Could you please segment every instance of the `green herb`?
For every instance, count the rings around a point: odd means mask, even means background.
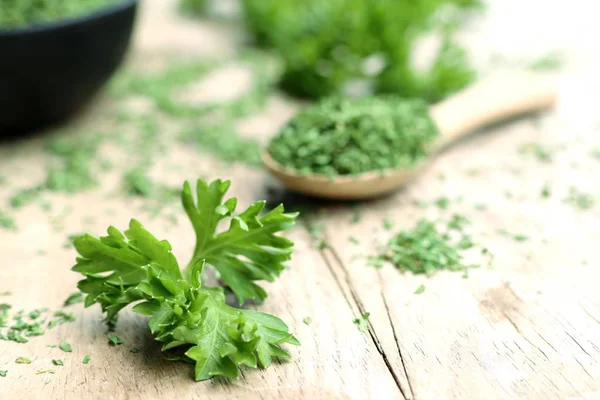
[[[303,323],[306,325],[310,325],[312,322],[312,318],[310,317],[306,317],[303,319]]]
[[[479,211],[486,211],[488,206],[482,203],[478,203],[476,204],[475,204],[474,208]]]
[[[0,292],[0,296],[8,296],[12,295],[12,292],[10,291],[3,291],[5,292]]]
[[[96,181],[92,173],[94,163],[97,159],[97,150],[101,141],[101,137],[96,134],[80,134],[72,137],[59,137],[50,141],[47,148],[51,153],[59,158],[59,165],[50,167],[46,181],[45,186],[48,190],[57,192],[72,193],[79,192],[96,186]]]
[[[447,225],[449,229],[457,230],[458,231],[462,231],[466,226],[470,224],[470,222],[467,218],[463,216],[458,214],[454,214],[451,218]]]
[[[369,328],[369,323],[368,321],[370,314],[369,312],[365,312],[362,316],[353,320],[353,323],[357,325],[358,329],[362,332],[368,332]]]
[[[91,13],[99,9],[115,4],[119,0],[39,0],[35,2],[23,1],[2,1],[2,13],[0,13],[0,28],[6,29],[17,28],[32,24],[43,24],[69,18],[71,18]]]
[[[501,230],[500,230],[497,232],[506,237],[511,238],[516,241],[523,242],[528,240],[529,239],[528,236],[520,234],[513,234],[503,229]]]
[[[590,156],[597,160],[600,160],[600,146],[591,151]]]
[[[64,364],[62,360],[58,359],[52,359],[52,363],[57,366],[64,366]]]
[[[545,184],[542,188],[540,192],[541,197],[545,198],[549,198],[551,195],[551,189],[549,185],[547,184]]]
[[[17,209],[27,205],[39,199],[44,188],[40,186],[35,187],[22,189],[15,193],[10,199],[10,204],[12,208]]]
[[[412,97],[422,97],[435,102],[448,94],[465,86],[473,80],[475,74],[468,61],[464,49],[457,44],[454,33],[464,22],[466,14],[481,7],[477,0],[422,0],[409,2],[393,0],[380,0],[376,2],[369,0],[243,0],[244,21],[254,39],[259,45],[271,48],[283,58],[286,66],[281,85],[291,93],[315,98],[335,94],[345,94],[354,82],[377,91],[397,93]],[[443,42],[430,65],[418,69],[413,62],[420,38],[426,33],[433,31]]]
[[[425,287],[424,285],[420,285],[414,293],[415,294],[421,294],[425,291]]]
[[[16,223],[13,217],[10,216],[6,214],[1,210],[0,211],[0,228],[3,228],[9,230],[13,230],[13,231],[17,229]]]
[[[383,221],[383,228],[386,230],[391,230],[393,227],[393,221],[387,218],[386,217]]]
[[[31,364],[32,362],[29,358],[23,357],[19,357],[14,361],[18,364]]]
[[[554,71],[560,69],[563,65],[563,59],[561,55],[557,53],[550,53],[534,61],[529,65],[529,68],[535,71]]]
[[[59,347],[62,351],[67,352],[72,352],[72,346],[68,343],[64,341],[62,341],[59,343]]]
[[[379,258],[390,262],[402,271],[407,270],[417,274],[424,273],[430,275],[440,270],[445,269],[453,271],[463,270],[467,267],[462,263],[462,257],[459,251],[466,247],[461,242],[468,238],[464,236],[458,240],[453,240],[448,233],[440,232],[433,222],[421,219],[413,229],[399,232],[390,241]]]
[[[357,238],[353,236],[349,236],[348,239],[350,242],[356,245],[360,244],[360,242]]]
[[[140,351],[139,349],[134,347],[135,348],[133,348],[129,351],[132,353],[139,353]]]
[[[48,326],[49,328],[53,328],[56,326],[61,325],[67,322],[74,322],[76,319],[74,315],[70,313],[68,313],[61,311],[57,311],[53,314],[55,318],[49,321]]]
[[[55,371],[51,369],[43,369],[45,370],[40,370],[36,371],[36,375],[48,374],[55,374]]]
[[[48,345],[47,346],[47,347],[52,348],[56,348],[57,346],[58,345],[50,344]]]
[[[536,157],[540,162],[548,163],[552,162],[552,150],[547,147],[535,142],[527,142],[529,143],[524,143],[519,146],[519,153],[525,155],[532,155]]]
[[[0,377],[6,377],[8,372],[8,370],[0,370]]]
[[[352,224],[356,224],[360,222],[361,217],[360,212],[358,212],[358,211],[354,213],[350,222]]]
[[[564,200],[564,202],[570,205],[582,210],[586,210],[592,208],[595,204],[597,200],[594,196],[588,193],[583,192],[574,187],[570,187],[568,195]]]
[[[449,204],[449,199],[446,197],[440,197],[440,198],[436,200],[434,204],[439,208],[443,210],[445,210],[448,208]]]
[[[91,359],[91,356],[89,355],[85,355],[82,361],[82,363],[87,365]]]
[[[84,301],[83,293],[82,293],[78,291],[69,295],[69,296],[64,302],[63,306],[66,307],[75,304],[80,303]]]
[[[285,214],[282,205],[259,217],[266,202],[257,202],[240,214],[234,215],[237,200],[233,198],[222,201],[231,183],[218,180],[209,184],[199,179],[196,188],[197,202],[192,194],[192,187],[186,181],[182,194],[182,202],[196,233],[197,242],[192,259],[183,274],[167,240],[159,241],[136,220],[132,220],[128,230],[122,233],[112,226],[108,230],[108,236],[99,239],[90,235],[79,236],[74,243],[79,255],[74,271],[82,273],[85,277],[78,285],[80,290],[88,295],[85,305],[99,303],[107,314],[107,320],[114,322],[119,311],[131,303],[137,302],[132,311],[150,317],[148,321],[150,330],[163,345],[164,350],[184,346],[188,348],[185,359],[196,363],[196,380],[204,380],[216,376],[237,377],[239,365],[267,368],[274,357],[289,358],[289,354],[280,347],[283,343],[299,344],[282,321],[274,316],[254,311],[234,308],[226,304],[224,291],[220,288],[206,286],[201,278],[205,266],[215,267],[221,279],[235,294],[240,304],[249,299],[263,301],[267,293],[254,282],[261,280],[274,280],[285,268],[284,263],[290,259],[293,243],[287,239],[275,234],[293,227],[297,214]],[[217,224],[229,221],[229,229],[217,233]]]
[[[108,338],[109,340],[109,344],[114,346],[115,345],[120,345],[123,343],[123,339],[116,335],[109,335]]]
[[[180,3],[181,8],[186,12],[193,14],[199,15],[203,15],[206,11],[208,0],[181,0]]]
[[[182,132],[181,137],[184,141],[197,145],[199,149],[216,158],[222,161],[230,163],[238,162],[255,167],[262,167],[261,150],[261,146],[257,139],[242,137],[232,125],[228,124],[210,125],[209,126],[203,125],[193,127]]]
[[[417,100],[407,100],[393,96],[350,99],[340,98],[326,99],[299,112],[269,144],[268,150],[272,157],[283,166],[294,169],[301,174],[318,174],[332,177],[338,175],[353,175],[371,171],[382,171],[386,169],[412,167],[427,155],[427,147],[438,135],[437,128],[429,116],[426,104]]]

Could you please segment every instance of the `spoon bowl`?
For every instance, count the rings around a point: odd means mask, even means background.
[[[391,169],[380,171],[370,171],[357,175],[343,175],[331,177],[317,174],[302,174],[277,162],[267,151],[263,155],[263,161],[269,172],[287,188],[299,193],[332,200],[359,200],[373,198],[390,193],[405,185],[421,173],[431,161],[431,156],[478,128],[520,115],[537,111],[550,107],[555,103],[557,93],[553,77],[529,73],[500,75],[474,85],[438,104],[430,107],[429,111],[440,132],[439,136],[429,147],[429,157],[421,160],[410,168]]]

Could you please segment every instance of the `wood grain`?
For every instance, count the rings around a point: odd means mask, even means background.
[[[599,277],[600,206],[583,212],[564,203],[571,185],[600,197],[600,162],[588,155],[599,144],[597,106],[600,102],[600,82],[595,78],[600,59],[584,45],[572,49],[573,63],[561,77],[560,104],[550,113],[501,125],[474,136],[441,154],[429,170],[402,192],[357,205],[316,202],[284,191],[262,169],[224,165],[186,145],[174,144],[154,160],[152,175],[162,182],[178,183],[199,177],[232,179],[232,194],[240,198],[240,208],[256,200],[283,201],[290,208],[313,209],[289,235],[297,243],[292,264],[276,283],[268,285],[269,298],[258,309],[281,316],[303,345],[287,347],[294,358],[261,371],[243,370],[240,380],[215,379],[208,382],[193,382],[191,365],[166,361],[149,333],[145,319],[126,310],[116,330],[125,344],[109,347],[99,308],[68,307],[78,318],[24,344],[0,341],[0,370],[8,369],[7,378],[0,378],[0,399],[157,399],[161,398],[254,399],[600,399],[600,295],[596,287]],[[79,277],[70,271],[76,253],[65,245],[69,234],[85,231],[101,234],[110,223],[122,229],[131,217],[139,218],[157,236],[172,241],[176,256],[185,262],[194,245],[193,232],[183,217],[175,224],[162,218],[151,218],[140,208],[141,203],[120,196],[120,169],[104,173],[99,187],[76,195],[45,195],[52,208],[47,213],[36,203],[14,212],[19,231],[0,230],[0,292],[9,290],[13,293],[0,299],[19,309],[46,307],[56,310],[73,290]],[[391,264],[378,269],[367,265],[367,259],[399,229],[409,228],[421,218],[444,219],[456,213],[469,217],[472,236],[496,256],[490,266],[479,253],[468,254],[468,261],[483,265],[467,274],[443,272],[430,278],[399,273]],[[175,0],[144,1],[130,68],[158,71],[175,60],[224,57],[236,51],[236,28],[182,19],[175,11]],[[48,134],[0,144],[0,175],[7,179],[0,187],[0,205],[18,189],[43,180],[49,159],[44,149]],[[261,112],[239,123],[244,133],[266,140],[300,105],[275,95]],[[105,94],[72,126],[75,133],[91,134],[110,123],[106,116],[116,108],[155,115],[155,110],[141,98],[116,104]],[[552,149],[553,161],[547,164],[517,152],[520,144],[538,141]],[[116,165],[132,165],[132,155],[107,140],[100,152]],[[415,206],[413,200],[432,202],[443,195],[451,201],[448,210]],[[370,312],[370,332],[362,334],[351,321],[364,312]],[[158,115],[163,139],[177,134],[178,125]],[[309,229],[322,226],[327,248],[315,248]],[[512,2],[491,2],[490,15],[503,15]],[[74,345],[72,354],[46,346],[64,340]],[[497,233],[500,229],[530,237],[520,243]],[[216,90],[236,92],[240,84],[232,75],[228,86],[217,85]],[[14,364],[18,355],[32,358],[32,365]],[[133,127],[114,134],[135,137],[139,132]],[[547,183],[552,195],[544,200],[539,194]],[[36,375],[36,370],[53,368],[57,374]],[[392,232],[383,228],[384,218],[394,223]],[[64,367],[52,366],[52,358],[64,359]],[[92,356],[88,366],[80,362],[87,353]],[[485,35],[474,34],[474,48]],[[423,294],[413,294],[420,285],[426,286]],[[475,208],[478,203],[488,206],[484,212]],[[305,316],[312,319],[310,326],[302,322]]]

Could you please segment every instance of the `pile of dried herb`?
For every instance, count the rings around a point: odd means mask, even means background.
[[[438,130],[429,115],[426,103],[419,100],[408,100],[395,96],[381,96],[351,99],[337,98],[326,99],[298,113],[269,144],[268,151],[276,161],[303,174],[321,174],[329,176],[359,174],[365,172],[390,168],[411,167],[427,154],[427,147],[438,135]]]
[[[402,271],[411,271],[412,273],[432,275],[440,270],[461,271],[467,269],[471,266],[465,264],[462,252],[475,246],[469,235],[464,233],[464,228],[469,222],[464,216],[454,215],[444,227],[437,225],[432,221],[421,219],[412,229],[400,231],[389,241],[380,254],[370,259],[373,265],[379,267],[385,262],[389,262]],[[481,253],[489,254],[485,247]]]
[[[375,92],[388,92],[435,101],[467,85],[476,75],[468,61],[464,50],[455,39],[455,32],[464,24],[466,16],[481,8],[480,0],[414,0],[410,1],[388,0],[242,0],[246,26],[258,45],[273,49],[285,61],[285,73],[282,79],[282,86],[293,94],[314,98],[346,92],[348,88],[356,85],[365,86]],[[439,48],[430,63],[422,68],[417,67],[414,59],[420,40],[427,34],[436,35],[440,40]]]
[[[21,0],[0,0],[0,29],[9,28],[16,28],[32,24],[46,23],[79,16],[93,12],[116,3],[123,0],[37,0],[33,1]]]

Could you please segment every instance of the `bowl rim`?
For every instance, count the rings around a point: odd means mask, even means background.
[[[17,36],[27,34],[33,34],[56,30],[97,20],[113,15],[135,6],[139,3],[139,0],[118,0],[112,5],[98,9],[89,13],[73,17],[64,18],[54,21],[35,23],[15,28],[4,28],[0,27],[0,37],[4,37]]]

